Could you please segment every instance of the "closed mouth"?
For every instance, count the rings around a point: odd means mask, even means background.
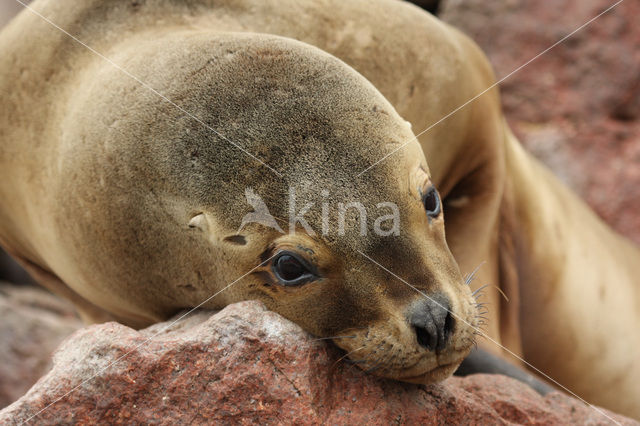
[[[395,379],[398,380],[412,383],[427,384],[437,382],[445,379],[453,373],[462,360],[461,358],[448,363],[443,364],[417,375],[407,376],[399,376]]]
[[[425,377],[425,376],[438,375],[438,373],[440,373],[444,372],[449,369],[453,366],[459,362],[453,362],[451,363],[446,364],[439,366],[438,366],[424,373],[419,375],[406,377],[402,377],[401,380],[411,381],[418,380]]]

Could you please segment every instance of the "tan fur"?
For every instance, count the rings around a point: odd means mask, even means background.
[[[438,357],[421,352],[406,321],[406,310],[422,296],[357,253],[362,251],[425,293],[445,292],[452,300],[452,312],[475,326],[475,307],[458,268],[467,273],[484,261],[472,288],[488,283],[501,287],[511,302],[504,301],[494,287],[486,289],[490,312],[488,335],[590,401],[638,417],[640,367],[633,362],[640,352],[640,299],[636,277],[640,274],[637,249],[613,234],[586,207],[524,152],[505,126],[496,89],[489,92],[361,176],[357,174],[414,135],[403,119],[418,133],[495,82],[485,57],[467,37],[413,6],[395,1],[156,1],[138,2],[96,0],[82,2],[37,0],[33,8],[190,113],[192,117],[34,15],[24,11],[0,34],[0,200],[0,242],[47,286],[72,299],[88,319],[103,320],[108,317],[140,327],[197,304],[234,281],[239,281],[205,305],[212,308],[253,297],[320,336],[354,335],[334,341],[380,375],[425,383],[450,375],[471,345],[471,327],[458,320],[450,348]],[[401,209],[401,238],[388,239],[349,233],[339,238],[311,237],[302,232],[286,236],[254,224],[240,230],[247,244],[234,238],[243,215],[250,211],[243,194],[248,186],[264,197],[274,217],[287,218],[287,187],[296,186],[300,202],[322,202],[321,189],[330,189],[332,202],[358,200],[371,207],[382,201],[394,201]],[[270,282],[269,263],[239,280],[241,276],[282,247],[306,248],[325,278],[299,288],[284,288]],[[442,219],[427,221],[417,192],[432,180],[445,200],[446,243]],[[281,173],[281,178],[228,142],[232,141]],[[319,216],[305,217],[319,229]],[[188,225],[198,214],[197,227]]]

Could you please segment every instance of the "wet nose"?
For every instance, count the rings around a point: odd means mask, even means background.
[[[418,303],[413,307],[409,322],[414,329],[416,334],[418,343],[423,347],[431,351],[440,351],[444,349],[451,335],[453,334],[455,322],[450,311],[450,303],[448,298],[442,294],[434,294]]]

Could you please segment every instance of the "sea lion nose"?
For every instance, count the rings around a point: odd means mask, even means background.
[[[416,333],[418,343],[423,347],[431,351],[440,351],[444,349],[450,337],[453,333],[455,321],[450,311],[450,303],[448,298],[442,294],[436,294],[424,299],[414,305],[409,320]]]

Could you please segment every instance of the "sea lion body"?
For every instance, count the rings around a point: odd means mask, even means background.
[[[377,161],[490,86],[496,81],[484,56],[470,39],[415,7],[401,2],[150,1],[144,3],[95,0],[80,5],[57,1],[36,1],[33,9],[81,41],[83,45],[26,10],[0,34],[0,83],[3,93],[0,122],[0,243],[46,286],[73,300],[87,318],[98,321],[112,318],[137,328],[165,318],[180,309],[195,306],[224,289],[204,307],[217,308],[245,298],[256,298],[313,333],[325,336],[356,334],[357,339],[336,339],[336,343],[383,376],[424,383],[448,376],[469,350],[477,321],[475,305],[455,262],[466,274],[482,264],[471,287],[496,283],[509,298],[507,303],[494,288],[484,289],[489,302],[488,337],[532,364],[587,400],[638,417],[640,367],[633,362],[640,352],[639,251],[614,233],[521,148],[504,123],[496,88],[489,91],[377,165]],[[238,230],[243,215],[251,211],[244,198],[248,187],[263,198],[275,218],[287,217],[287,189],[296,186],[300,202],[323,202],[322,188],[344,203],[356,198],[369,207],[391,200],[399,206],[401,235],[394,239],[347,234],[337,239],[308,236],[304,231],[284,235],[254,224]],[[423,356],[405,322],[422,298],[408,283],[429,295],[443,294],[458,319],[442,358]],[[267,267],[242,276],[271,255],[270,247],[306,248],[322,283],[294,288],[277,286]],[[429,181],[436,185],[443,199],[447,226],[446,243],[441,218],[427,218],[418,199]],[[366,254],[407,282],[395,278],[358,253]],[[322,219],[312,211],[308,220],[318,226]],[[369,324],[367,337],[357,329]]]

